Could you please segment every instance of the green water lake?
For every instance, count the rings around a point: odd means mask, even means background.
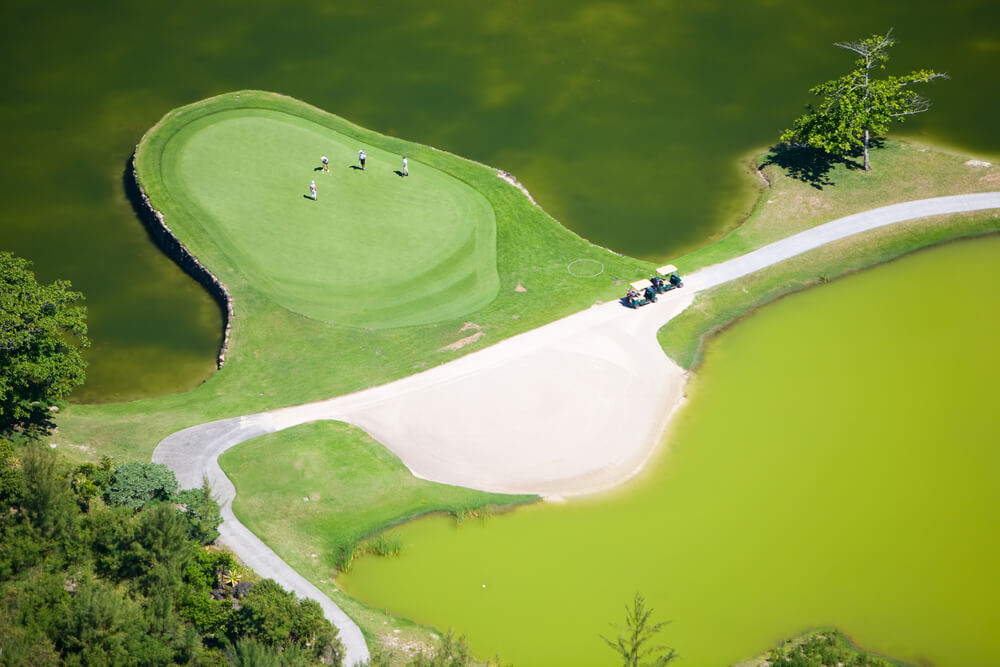
[[[643,476],[609,496],[527,507],[477,523],[431,517],[396,529],[405,546],[401,559],[364,558],[340,582],[346,591],[377,607],[466,635],[479,655],[498,654],[516,665],[612,665],[614,655],[598,638],[622,618],[624,604],[641,590],[661,620],[672,620],[662,638],[681,653],[684,665],[725,665],[759,654],[782,639],[814,626],[838,626],[863,647],[918,665],[984,665],[994,663],[1000,580],[997,575],[1000,450],[995,384],[1000,371],[1000,283],[996,279],[1000,240],[995,236],[929,250],[785,299],[736,324],[709,345],[704,364],[688,388],[689,399]]]
[[[11,0],[0,7],[0,144],[0,246],[31,259],[41,279],[69,278],[88,297],[93,345],[87,383],[74,397],[80,401],[116,401],[188,390],[213,373],[222,318],[215,303],[151,244],[122,192],[126,161],[142,134],[173,107],[234,89],[263,88],[295,96],[375,130],[430,144],[508,170],[523,181],[542,205],[566,225],[595,242],[631,255],[669,259],[734,225],[751,205],[754,181],[741,172],[739,158],[767,146],[802,108],[810,86],[840,73],[851,59],[830,44],[894,27],[900,43],[893,51],[892,71],[926,66],[948,71],[953,77],[924,91],[935,101],[933,111],[903,127],[904,132],[982,155],[1000,154],[1000,86],[995,85],[1000,65],[1000,4],[981,0],[946,5],[928,0],[873,3],[850,0],[833,5],[776,0],[590,2],[501,0],[487,5],[449,0],[422,3],[382,0],[363,3],[177,2],[166,5],[114,2],[82,5],[64,0],[39,3]]]

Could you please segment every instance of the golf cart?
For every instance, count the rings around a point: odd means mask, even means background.
[[[650,280],[640,280],[632,283],[626,294],[621,301],[624,305],[634,309],[647,304],[657,301],[657,292]]]
[[[679,276],[677,268],[671,264],[657,269],[657,275],[651,276],[650,282],[657,293],[663,293],[683,286],[683,282]]]

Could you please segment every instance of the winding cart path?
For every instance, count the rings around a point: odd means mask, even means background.
[[[416,375],[381,386],[319,402],[203,424],[170,435],[157,446],[152,459],[173,468],[183,488],[199,486],[204,474],[219,495],[224,518],[221,539],[262,576],[272,578],[299,595],[317,600],[339,630],[347,650],[347,665],[369,659],[361,631],[329,598],[291,568],[235,518],[231,509],[236,490],[218,465],[218,456],[230,447],[251,438],[307,422],[324,419],[343,420],[363,428],[400,457],[415,475],[430,480],[491,491],[536,493],[549,497],[590,493],[618,485],[636,473],[652,453],[672,413],[682,401],[685,371],[664,355],[655,338],[658,329],[690,305],[697,292],[740,277],[838,239],[894,223],[922,217],[1000,208],[1000,192],[917,200],[876,209],[835,220],[685,277],[685,288],[666,293],[655,303],[632,312],[615,302],[599,305]],[[648,409],[631,409],[640,402]]]

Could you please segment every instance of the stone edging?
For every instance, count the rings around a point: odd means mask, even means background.
[[[223,339],[217,359],[217,366],[220,370],[224,365],[229,343],[232,322],[234,315],[232,298],[226,286],[188,251],[169,228],[162,213],[154,208],[139,181],[135,166],[135,152],[128,159],[124,177],[126,195],[150,236],[158,247],[183,270],[205,288],[218,304],[223,314]]]

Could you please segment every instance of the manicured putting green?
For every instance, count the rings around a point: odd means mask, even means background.
[[[460,317],[489,303],[498,292],[495,249],[496,228],[493,208],[482,194],[447,173],[409,159],[409,177],[401,176],[402,156],[368,146],[326,127],[291,114],[270,109],[244,108],[204,115],[182,126],[165,144],[160,165],[163,182],[171,197],[186,208],[205,234],[212,238],[248,283],[287,309],[320,320],[367,327],[392,327],[427,323]],[[367,151],[367,170],[357,169],[360,148]],[[317,171],[323,155],[330,159],[330,172]],[[311,180],[317,183],[318,200],[307,197]]]

